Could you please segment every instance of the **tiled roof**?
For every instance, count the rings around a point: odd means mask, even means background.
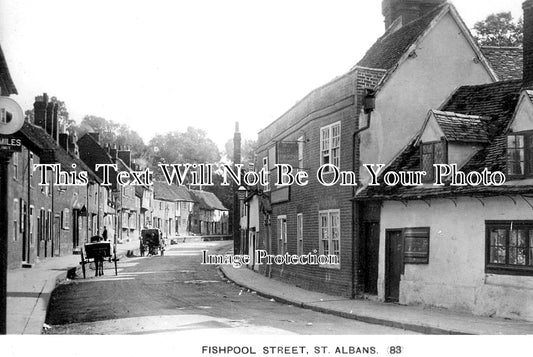
[[[422,17],[403,26],[397,31],[390,33],[386,33],[374,43],[374,44],[357,64],[359,66],[384,69],[388,70],[395,66],[403,55],[416,40],[428,29],[431,23],[441,12],[445,8],[450,7],[446,3],[437,7]]]
[[[227,211],[228,209],[224,207],[222,203],[215,194],[207,191],[192,190],[190,191],[195,201],[199,203],[200,208],[206,210],[222,210]]]
[[[43,128],[31,124],[25,121],[22,128],[20,129],[20,133],[26,138],[28,139],[28,143],[24,142],[25,145],[31,145],[32,147],[31,149],[36,152],[39,150],[55,150],[56,145]]]
[[[184,201],[193,202],[194,200],[191,195],[188,189],[182,186],[173,185],[169,185],[165,182],[155,181],[153,186],[154,194],[154,198],[157,199],[169,201]]]
[[[486,168],[491,171],[499,170],[505,172],[506,160],[506,141],[505,130],[513,115],[521,89],[521,81],[514,80],[474,86],[465,86],[458,89],[443,107],[443,111],[451,111],[481,117],[487,137],[490,143],[477,153],[460,169],[465,172],[480,171]],[[411,199],[444,197],[464,195],[491,195],[521,193],[533,193],[533,186],[527,185],[493,187],[489,186],[465,187],[411,187],[397,186],[391,187],[383,185],[372,187],[367,187],[357,195],[359,199]],[[420,150],[416,138],[407,147],[389,166],[380,177],[389,171],[416,171],[420,169]]]
[[[491,66],[498,76],[500,80],[511,80],[515,79],[522,80],[523,62],[523,47],[505,47],[483,46],[480,49],[483,54],[489,62]]]
[[[496,136],[501,133],[507,125],[513,114],[515,109],[522,85],[521,80],[513,80],[511,81],[503,81],[489,84],[460,87],[442,107],[441,111],[449,111],[462,114],[482,116],[485,120],[485,127],[490,138]]]
[[[6,87],[1,89],[6,91],[6,93],[2,93],[2,95],[18,94],[17,90],[10,74],[5,57],[4,56],[1,46],[0,47],[0,83],[1,83]]]
[[[76,164],[76,171],[87,171],[89,178],[98,182],[101,182],[100,178],[79,158],[69,153],[56,143],[44,129],[38,126],[25,122],[19,133],[24,139],[24,145],[28,147],[33,151],[40,155],[41,159],[45,159],[45,163],[56,163],[61,164],[63,170],[72,170],[72,164]]]
[[[484,127],[483,119],[479,116],[467,115],[450,112],[448,112],[433,110],[433,114],[441,129],[442,129],[447,140],[451,142],[455,141],[464,142],[472,142],[489,143],[488,135]]]

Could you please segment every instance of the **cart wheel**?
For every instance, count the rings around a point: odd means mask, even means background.
[[[83,278],[85,279],[86,277],[85,260],[83,252],[83,249],[81,249],[81,260],[80,264],[82,265]]]

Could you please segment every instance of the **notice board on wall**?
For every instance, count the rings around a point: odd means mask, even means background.
[[[403,258],[405,264],[429,264],[429,241],[430,231],[429,227],[422,227],[420,228],[405,228],[403,236],[404,236],[404,260]]]

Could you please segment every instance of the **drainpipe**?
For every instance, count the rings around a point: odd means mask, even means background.
[[[360,265],[359,253],[356,257],[356,241],[359,237],[360,225],[360,213],[359,204],[355,201],[356,189],[360,183],[360,177],[358,161],[359,155],[356,160],[356,152],[358,137],[360,133],[366,130],[370,127],[372,111],[375,109],[375,91],[367,88],[363,101],[363,105],[364,113],[366,114],[367,122],[365,126],[354,131],[352,138],[352,171],[356,173],[356,186],[352,187],[352,242],[352,260],[351,264],[352,276],[352,285],[351,298],[354,299],[356,295],[356,290],[355,281],[357,273],[360,269],[361,263]],[[357,257],[357,264],[354,262]]]

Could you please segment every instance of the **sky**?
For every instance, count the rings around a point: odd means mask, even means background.
[[[1,0],[0,5],[0,42],[19,94],[13,97],[25,110],[32,108],[34,97],[45,92],[65,102],[71,118],[79,122],[86,115],[94,115],[129,125],[148,142],[155,134],[170,131],[185,131],[188,126],[200,128],[222,149],[225,142],[233,137],[234,123],[238,121],[244,139],[256,139],[258,131],[277,118],[313,89],[348,71],[384,31],[380,0],[149,0],[46,0]],[[521,17],[521,0],[454,0],[454,4],[469,28],[492,13],[511,10],[515,18]]]

